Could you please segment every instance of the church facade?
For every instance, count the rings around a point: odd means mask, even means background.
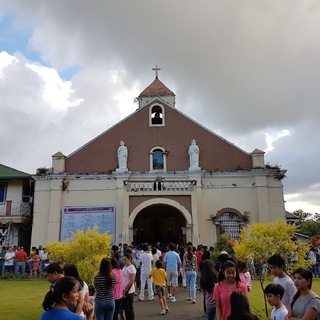
[[[286,171],[265,164],[263,151],[256,149],[250,154],[207,129],[175,108],[175,94],[160,81],[157,75],[155,79],[137,98],[139,109],[77,150],[67,156],[59,152],[52,156],[52,170],[41,175],[34,176],[35,184],[32,245],[45,244],[51,241],[65,240],[71,232],[91,226],[97,226],[101,232],[108,232],[112,234],[114,243],[149,242],[174,242],[212,245],[222,233],[234,239],[238,238],[241,227],[247,224],[250,217],[251,223],[285,220],[285,215],[282,180]]]

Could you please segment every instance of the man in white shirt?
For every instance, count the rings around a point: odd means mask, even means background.
[[[4,271],[5,273],[8,272],[12,274],[13,274],[14,270],[14,265],[15,253],[13,251],[12,247],[9,247],[7,252],[6,253],[4,258],[5,260],[4,267]]]
[[[162,256],[162,252],[159,250],[159,246],[157,243],[156,247],[157,253],[156,253],[159,258]]]
[[[41,276],[45,267],[48,263],[49,259],[49,256],[47,251],[46,248],[43,248],[41,255],[39,252],[40,260],[40,274]]]
[[[142,301],[144,300],[144,291],[146,283],[147,283],[148,293],[148,299],[150,300],[154,300],[154,295],[152,283],[152,278],[149,277],[150,273],[152,269],[152,263],[153,259],[152,254],[149,250],[148,252],[148,247],[145,243],[142,248],[144,252],[140,254],[140,258],[139,258],[141,269],[140,281],[141,280],[140,286],[141,284],[140,291],[139,300]]]

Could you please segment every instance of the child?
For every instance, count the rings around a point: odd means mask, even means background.
[[[244,276],[248,290],[249,293],[251,290],[251,285],[252,287],[251,280],[251,275],[249,271],[247,265],[246,268],[244,271]]]
[[[219,273],[218,283],[214,287],[214,299],[216,302],[216,320],[226,320],[231,313],[230,294],[235,291],[242,291],[248,298],[248,293],[247,286],[240,281],[239,273],[235,261],[230,258],[224,262],[221,269]]]
[[[281,285],[277,284],[268,284],[264,290],[264,295],[265,293],[268,302],[273,308],[271,312],[271,316],[266,320],[285,320],[286,317],[288,313],[288,311],[282,302],[282,298],[284,294],[284,289]]]
[[[247,296],[241,291],[235,291],[230,295],[231,313],[228,317],[227,320],[258,320],[258,317],[252,314],[250,310],[249,303]]]
[[[41,274],[39,274],[39,269],[40,257],[37,252],[35,252],[32,257],[31,262],[32,260],[32,269],[30,275],[30,280],[34,274],[35,278],[36,277]]]
[[[95,315],[94,316],[95,296],[95,289],[93,285],[91,284],[89,284],[88,286],[88,290],[89,300],[88,302],[91,306],[92,304],[92,311],[86,314],[85,319],[90,320],[94,319]]]
[[[217,277],[217,272],[215,269],[215,265],[213,261],[208,259],[207,259],[203,261],[202,262],[200,282],[200,287],[203,293],[205,301],[205,311],[207,319],[208,320],[213,320],[215,319],[216,309],[216,304],[213,298],[213,295],[214,287],[218,280]]]
[[[153,269],[150,273],[149,277],[151,278],[152,276],[155,288],[155,292],[156,292],[159,298],[159,301],[161,309],[162,310],[160,314],[165,315],[169,310],[166,299],[165,294],[166,281],[167,275],[165,271],[162,267],[162,263],[159,259],[156,262],[156,269]]]
[[[94,286],[90,284],[89,286],[88,284],[89,294],[89,301],[93,306],[94,304],[95,294],[95,290]]]
[[[249,293],[251,289],[251,276],[249,272],[248,271],[247,263],[244,261],[237,260],[237,264],[239,272],[240,281],[246,285]]]

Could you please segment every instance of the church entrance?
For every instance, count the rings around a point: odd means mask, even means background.
[[[133,224],[133,241],[136,243],[148,242],[149,243],[158,243],[156,242],[167,243],[171,242],[178,243],[186,243],[186,221],[182,213],[174,207],[163,204],[155,204],[142,209],[136,217]]]

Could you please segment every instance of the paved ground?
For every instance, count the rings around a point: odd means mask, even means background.
[[[167,303],[170,310],[166,315],[160,315],[160,311],[161,311],[157,295],[154,301],[138,301],[138,296],[135,297],[134,301],[135,319],[140,320],[144,320],[150,319],[154,320],[163,319],[175,319],[179,320],[202,319],[206,319],[203,315],[203,297],[201,293],[197,292],[197,303],[193,304],[189,301],[186,300],[187,296],[186,290],[182,287],[178,287],[176,297],[176,303],[169,301]],[[144,293],[147,294],[147,289]]]

